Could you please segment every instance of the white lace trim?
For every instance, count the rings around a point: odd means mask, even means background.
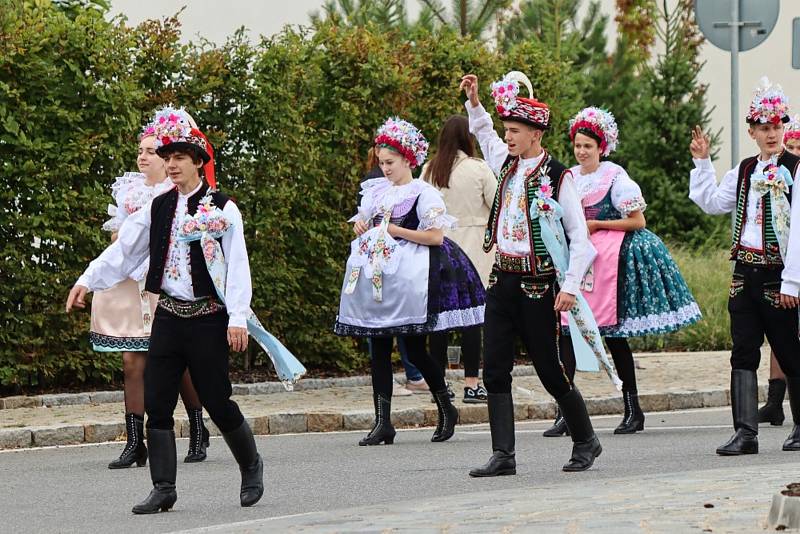
[[[628,337],[632,337],[658,333],[667,328],[689,324],[701,318],[702,314],[696,302],[692,302],[674,311],[634,318],[626,318],[616,329],[619,333],[623,333]]]
[[[456,226],[457,219],[450,215],[446,214],[446,209],[439,207],[435,207],[429,209],[420,220],[418,230],[423,231],[434,228],[441,229],[454,229]]]
[[[483,324],[484,320],[484,315],[485,305],[481,305],[475,307],[464,309],[446,311],[438,314],[438,318],[437,323],[433,331],[440,331],[461,328]]]

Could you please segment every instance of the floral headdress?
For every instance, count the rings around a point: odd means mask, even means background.
[[[152,124],[155,137],[156,153],[163,157],[174,149],[185,148],[191,148],[199,154],[204,163],[203,168],[206,180],[211,187],[216,189],[216,184],[214,168],[213,148],[207,138],[198,128],[193,118],[182,108],[175,108],[167,106],[156,111]]]
[[[783,142],[785,143],[791,139],[800,139],[800,115],[794,115],[787,125],[784,133]]]
[[[411,123],[396,117],[390,117],[378,130],[374,141],[376,146],[388,147],[395,150],[407,159],[412,169],[423,163],[427,156],[429,145],[421,131]]]
[[[156,135],[155,128],[155,124],[151,122],[143,126],[143,127],[139,135],[139,141],[147,137],[154,136]]]
[[[546,103],[540,102],[533,97],[532,84],[526,75],[518,71],[511,71],[505,75],[502,80],[495,82],[491,85],[491,95],[495,102],[496,110],[503,120],[508,120],[520,122],[542,129],[549,129],[550,110]],[[520,83],[524,84],[528,90],[529,98],[519,96]]]
[[[764,124],[768,123],[777,124],[789,122],[788,109],[788,99],[780,85],[776,84],[772,85],[767,77],[762,77],[760,81],[760,85],[756,90],[750,104],[746,120],[750,124]]]
[[[582,130],[586,130],[593,133],[599,140],[599,146],[602,156],[606,157],[612,153],[616,148],[618,143],[618,127],[613,114],[603,109],[595,107],[587,107],[582,110],[574,117],[569,121],[569,131],[570,139],[574,142],[575,135]]]

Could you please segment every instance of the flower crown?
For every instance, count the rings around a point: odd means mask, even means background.
[[[507,116],[514,109],[518,106],[517,98],[520,89],[520,85],[518,80],[506,75],[503,79],[492,83],[491,88],[491,95],[495,102],[497,112],[502,116]]]
[[[147,137],[154,136],[156,135],[155,124],[151,122],[145,125],[144,125],[141,131],[139,137],[139,141]]]
[[[374,141],[375,145],[389,147],[395,150],[407,159],[412,169],[423,163],[427,156],[429,145],[421,131],[411,123],[396,117],[390,117],[378,130]]]
[[[788,100],[780,85],[770,83],[768,77],[762,77],[760,81],[760,87],[757,88],[751,101],[746,119],[749,124],[763,124],[767,123],[778,124],[789,121],[788,110]]]
[[[569,131],[570,139],[574,141],[575,135],[580,129],[586,129],[594,133],[600,140],[600,147],[601,155],[605,157],[617,149],[619,131],[615,119],[612,113],[597,107],[587,107],[582,110],[574,117],[569,122]]]
[[[800,115],[795,115],[789,122],[786,127],[783,140],[785,144],[789,139],[800,139]]]
[[[156,149],[163,147],[172,143],[188,143],[200,147],[204,153],[207,149],[207,142],[205,138],[197,128],[194,122],[186,111],[182,108],[165,107],[157,111],[152,122],[156,139]]]

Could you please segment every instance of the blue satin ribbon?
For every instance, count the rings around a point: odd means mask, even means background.
[[[598,327],[592,311],[582,294],[578,292],[575,305],[567,314],[567,318],[578,370],[598,372],[601,364],[617,390],[621,390],[622,384],[606,354]],[[563,284],[564,277],[569,265],[569,251],[561,219],[563,215],[563,207],[551,198],[538,198],[539,202],[534,202],[530,209],[531,220],[540,219],[541,237],[556,269],[559,284]]]
[[[273,363],[278,377],[287,391],[292,391],[294,384],[308,371],[302,364],[279,340],[265,329],[256,316],[252,309],[248,309],[248,315],[246,321],[248,333],[265,351]],[[180,241],[189,242],[199,240],[203,253],[207,268],[213,282],[217,294],[223,305],[225,301],[224,289],[227,272],[227,265],[218,239],[225,232],[208,232],[207,224],[202,226],[203,230],[199,230],[186,234],[179,232],[178,237]],[[224,217],[219,209],[214,207],[217,213],[211,216]],[[229,222],[224,231],[229,231],[231,227]]]

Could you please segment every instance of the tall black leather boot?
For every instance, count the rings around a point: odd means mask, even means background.
[[[559,406],[569,428],[573,443],[572,455],[568,463],[562,467],[563,471],[571,472],[587,470],[593,465],[595,458],[599,457],[602,451],[602,447],[593,429],[585,403],[579,391],[573,386],[572,390],[557,400]]]
[[[740,369],[733,369],[731,373],[731,398],[733,421],[736,432],[726,443],[715,450],[718,455],[733,455],[758,454],[757,376],[755,371]]]
[[[783,407],[783,403],[787,386],[787,382],[782,379],[769,379],[767,397],[767,402],[758,411],[758,415],[759,423],[769,422],[772,426],[782,426],[785,417]]]
[[[614,429],[614,434],[632,434],[638,431],[644,430],[644,426],[645,416],[639,404],[637,391],[623,391],[624,415],[622,422]]]
[[[223,437],[239,466],[241,476],[240,503],[242,507],[250,507],[259,501],[264,492],[263,475],[263,462],[257,450],[253,434],[248,423],[244,420],[240,427],[231,432],[223,433]]]
[[[516,474],[514,416],[513,401],[511,393],[488,393],[488,411],[493,453],[486,465],[470,470],[469,475],[473,477],[490,477]]]
[[[204,461],[207,457],[206,449],[210,444],[210,436],[208,431],[203,422],[202,409],[195,409],[187,408],[187,413],[189,417],[190,429],[189,449],[187,454],[184,459],[184,463],[192,463]]]
[[[148,429],[147,439],[149,447],[150,470],[153,489],[145,500],[133,507],[132,512],[136,514],[151,514],[169,510],[173,507],[177,499],[176,486],[175,487],[177,463],[176,454],[175,435],[173,430]]]
[[[375,423],[369,434],[359,441],[359,446],[377,445],[384,443],[388,445],[393,443],[396,433],[395,429],[391,423],[391,399],[380,393],[374,393],[373,397],[375,413]]]
[[[107,464],[109,469],[117,469],[130,467],[135,463],[137,467],[141,467],[145,465],[147,461],[147,449],[144,443],[144,420],[143,416],[131,413],[126,413],[125,417],[126,425],[127,443],[119,458]]]
[[[432,393],[437,406],[438,416],[438,421],[436,429],[431,439],[432,442],[441,442],[446,441],[454,435],[454,430],[459,418],[459,413],[457,409],[453,404],[449,395],[450,391],[446,389]]]
[[[794,425],[791,433],[784,443],[782,447],[784,451],[800,451],[800,377],[791,378],[787,377],[786,382],[789,392],[789,401]]]
[[[561,413],[560,409],[557,410],[553,426],[543,432],[543,437],[560,437],[565,435],[569,436],[569,430],[567,427],[565,419]]]

